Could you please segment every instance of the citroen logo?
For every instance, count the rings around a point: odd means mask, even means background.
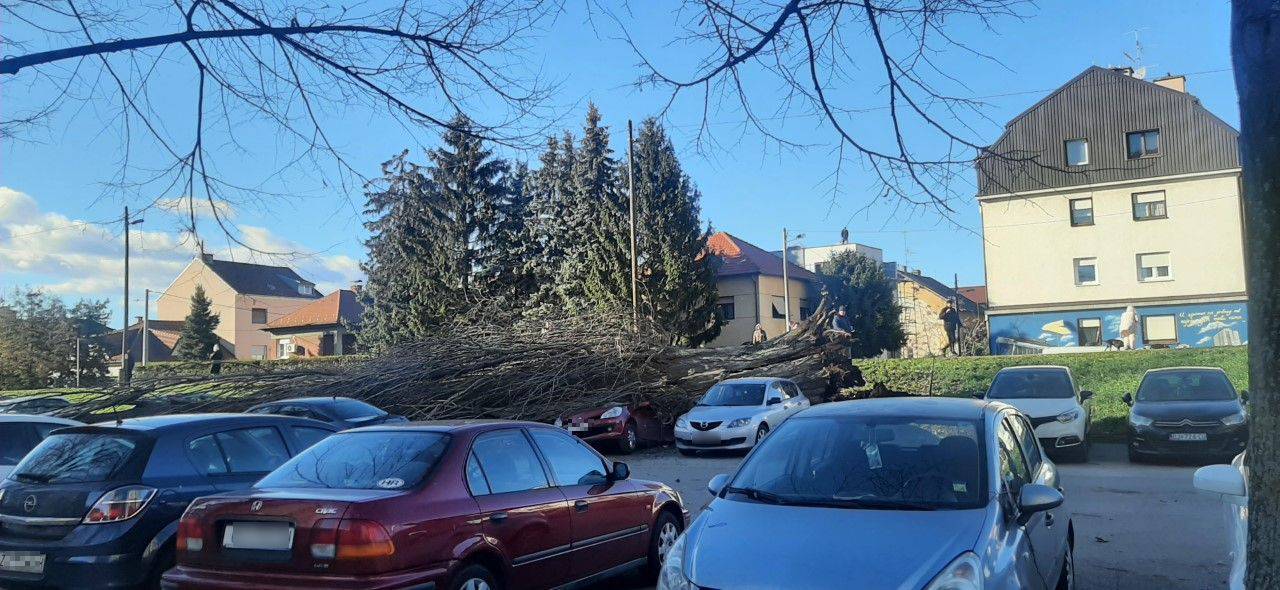
[[[251,505],[251,511],[256,512],[262,508],[263,504],[262,500],[255,500]]]
[[[38,501],[36,496],[31,495],[27,497],[23,503],[23,508],[25,512],[29,513],[35,511],[38,505]]]

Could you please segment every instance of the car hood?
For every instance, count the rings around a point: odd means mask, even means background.
[[[686,414],[686,418],[692,421],[727,421],[747,417],[753,417],[765,410],[765,406],[696,406]]]
[[[1134,412],[1145,417],[1160,421],[1185,419],[1202,420],[1211,420],[1234,414],[1242,408],[1238,400],[1216,400],[1215,401],[1136,402],[1133,408]]]
[[[565,421],[583,421],[597,419],[606,411],[610,409],[613,406],[603,406],[593,408],[565,416]]]
[[[987,518],[987,510],[901,511],[782,506],[716,499],[690,528],[686,542],[685,573],[700,587],[746,589],[813,588],[845,588],[916,589],[924,586],[958,555],[973,548]]]
[[[996,400],[1013,406],[1021,412],[1032,418],[1055,416],[1073,409],[1077,406],[1075,398],[1018,398],[1014,399],[1002,399]]]
[[[16,465],[0,465],[0,481],[4,480],[11,473],[15,466]]]

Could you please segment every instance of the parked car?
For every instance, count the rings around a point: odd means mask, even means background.
[[[17,414],[38,414],[43,415],[53,413],[70,406],[71,402],[64,397],[56,396],[35,395],[16,398],[0,400],[0,413]]]
[[[81,422],[49,416],[16,414],[0,414],[0,480],[7,476],[29,451],[56,429],[65,427],[81,425]]]
[[[670,549],[660,574],[658,589],[739,588],[801,589],[820,588],[904,588],[941,590],[1073,588],[1074,581],[1074,528],[1060,488],[1056,466],[1043,453],[1025,416],[1008,404],[971,399],[913,397],[840,402],[816,406],[789,419],[747,456],[735,474],[714,476],[707,488],[715,498]]]
[[[346,431],[324,440],[265,477],[252,490],[197,499],[183,517],[178,540],[178,566],[164,576],[164,588],[413,588],[464,589],[545,588],[599,581],[643,566],[654,571],[688,520],[678,493],[663,484],[630,479],[625,463],[609,463],[587,444],[552,425],[503,421],[458,421],[375,426]]]
[[[247,413],[281,415],[302,417],[330,423],[340,430],[388,423],[407,422],[404,416],[390,414],[383,410],[365,402],[345,397],[311,397],[280,400],[256,405],[248,409]]]
[[[1230,590],[1243,590],[1247,563],[1246,557],[1248,533],[1247,526],[1249,496],[1248,489],[1248,468],[1246,464],[1246,453],[1240,453],[1227,465],[1212,465],[1199,468],[1195,473],[1193,478],[1194,486],[1202,492],[1217,496],[1224,504],[1229,513],[1229,524],[1232,549],[1231,554],[1232,564],[1228,580]]]
[[[647,401],[633,404],[617,403],[572,414],[556,420],[554,425],[565,429],[592,445],[607,445],[623,454],[629,454],[641,446],[661,444],[668,441],[667,431],[652,404]]]
[[[1020,366],[1001,369],[996,375],[984,396],[987,400],[996,400],[1012,405],[1029,418],[1036,435],[1044,449],[1057,458],[1083,462],[1088,460],[1093,392],[1082,390],[1070,369],[1062,366]]]
[[[245,488],[295,454],[336,430],[331,425],[301,418],[231,414],[203,414],[129,419],[57,430],[31,451],[0,485],[0,588],[27,584],[58,588],[121,588],[144,584],[155,587],[162,572],[172,566],[178,520],[190,501],[197,496]]]
[[[1249,429],[1246,406],[1247,392],[1237,392],[1224,371],[1214,367],[1175,367],[1149,370],[1144,376],[1135,396],[1126,393],[1122,399],[1131,407],[1128,423],[1128,454],[1131,461],[1137,462],[1149,457],[1166,456],[1189,458],[1228,458],[1242,452],[1247,444]]]
[[[712,387],[690,411],[678,418],[674,429],[677,449],[684,455],[693,455],[699,450],[744,450],[751,449],[789,416],[810,406],[810,402],[793,381],[777,378],[740,378],[721,381]]]

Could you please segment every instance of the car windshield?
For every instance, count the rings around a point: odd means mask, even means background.
[[[721,383],[712,387],[697,404],[701,406],[757,406],[763,404],[767,384],[759,383]]]
[[[1236,393],[1230,382],[1223,372],[1213,370],[1171,370],[1151,373],[1145,376],[1137,392],[1137,400],[1151,402],[1190,401],[1222,401],[1236,399]]]
[[[106,481],[118,475],[129,464],[131,459],[143,452],[142,439],[132,436],[95,433],[71,433],[50,436],[34,448],[15,468],[9,477],[14,480],[44,483],[76,483]]]
[[[1054,369],[1035,370],[1021,369],[1001,371],[995,377],[986,395],[987,399],[1022,399],[1067,398],[1074,397],[1074,390],[1066,371]]]
[[[342,420],[352,420],[385,415],[386,412],[376,407],[361,401],[355,400],[335,400],[329,407],[333,415]]]
[[[450,437],[443,433],[414,431],[394,432],[374,431],[335,434],[317,443],[282,465],[259,481],[256,487],[267,488],[403,489],[417,486],[440,459],[448,444]]]
[[[871,416],[799,417],[784,423],[748,459],[727,489],[726,494],[770,503],[880,509],[945,509],[976,508],[986,503],[984,451],[978,423],[972,420]]]

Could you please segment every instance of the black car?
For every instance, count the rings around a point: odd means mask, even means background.
[[[288,459],[336,430],[332,425],[301,418],[236,414],[204,414],[140,418],[59,429],[30,452],[0,485],[0,587],[113,588],[144,586],[157,587],[161,573],[173,566],[177,520],[194,497],[247,488]]]
[[[1246,406],[1247,392],[1237,392],[1222,369],[1209,367],[1175,367],[1150,370],[1145,374],[1135,397],[1125,393],[1124,402],[1132,406],[1128,423],[1128,450],[1130,460],[1136,462],[1148,457],[1166,456],[1228,460],[1245,449],[1249,432]]]
[[[271,414],[302,417],[327,422],[341,430],[359,427],[408,421],[405,417],[388,413],[366,402],[345,397],[310,397],[288,399],[262,403],[249,408],[247,412],[255,414]]]

